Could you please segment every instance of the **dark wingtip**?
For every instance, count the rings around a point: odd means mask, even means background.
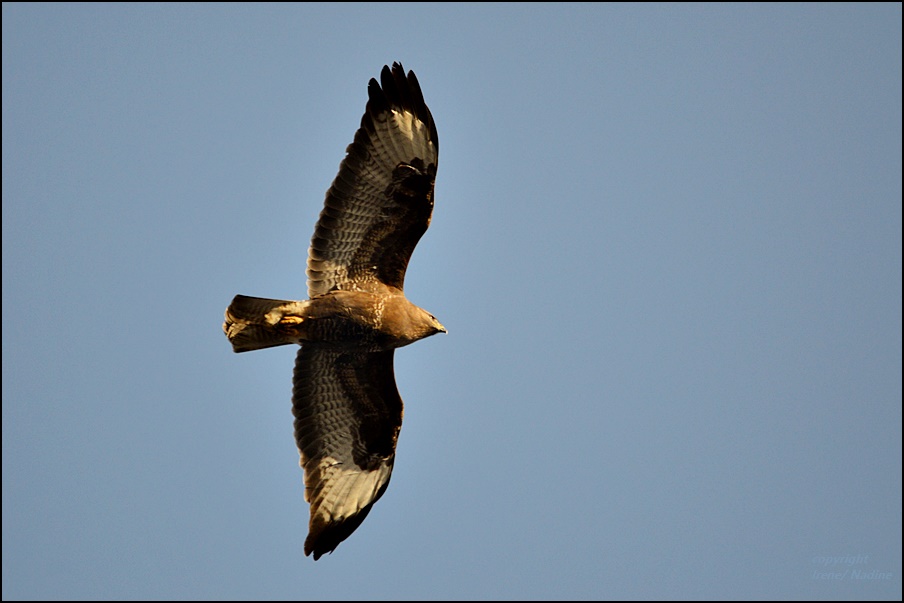
[[[368,84],[368,101],[366,113],[377,114],[394,108],[410,110],[424,123],[428,126],[434,144],[438,149],[438,133],[431,113],[425,102],[418,80],[414,72],[409,70],[406,74],[401,62],[393,62],[392,67],[384,65],[381,71],[379,81],[372,77]],[[362,121],[362,127],[366,126],[364,117]]]

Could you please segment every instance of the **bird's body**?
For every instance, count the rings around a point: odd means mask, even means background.
[[[292,343],[329,346],[361,352],[388,351],[445,330],[432,315],[408,301],[400,291],[381,295],[369,292],[335,290],[306,301],[276,300],[237,295],[227,311],[227,333],[237,353]]]
[[[368,85],[369,100],[361,124],[329,190],[308,251],[308,301],[287,301],[237,295],[227,310],[223,328],[236,353],[295,343],[301,345],[295,362],[293,397],[296,441],[305,475],[305,497],[311,504],[310,528],[304,551],[316,559],[333,550],[358,527],[389,484],[402,417],[402,402],[394,382],[393,361],[395,349],[446,330],[432,315],[407,300],[403,290],[405,273],[412,251],[430,223],[438,153],[437,130],[414,75],[397,63],[382,70],[380,83],[373,78]]]

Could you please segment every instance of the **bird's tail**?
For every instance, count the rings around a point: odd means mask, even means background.
[[[232,344],[235,353],[243,352],[296,343],[303,339],[304,314],[309,302],[278,300],[237,295],[225,312],[224,332]]]

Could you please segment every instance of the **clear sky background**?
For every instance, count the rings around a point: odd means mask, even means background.
[[[3,598],[506,599],[901,599],[902,42],[900,5],[779,5],[44,5],[2,4],[2,270]],[[290,347],[235,356],[221,330],[223,311],[235,294],[304,299],[306,249],[326,191],[365,110],[367,81],[395,59],[416,72],[439,129],[440,159],[433,224],[414,253],[406,282],[408,298],[435,314],[450,330],[396,353],[396,378],[407,407],[392,484],[359,531],[318,563],[302,555],[309,514],[292,434]]]

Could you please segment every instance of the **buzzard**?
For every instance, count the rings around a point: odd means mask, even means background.
[[[308,250],[307,267],[308,301],[288,301],[236,295],[226,312],[223,328],[236,353],[290,344],[301,344],[295,362],[292,399],[296,442],[305,479],[305,498],[310,504],[310,524],[303,551],[317,559],[330,552],[353,533],[388,487],[404,409],[393,375],[393,350],[446,330],[434,316],[407,300],[403,291],[405,272],[413,250],[430,223],[438,158],[438,135],[415,74],[396,63],[382,68],[380,80],[370,79],[365,114],[329,189]]]

